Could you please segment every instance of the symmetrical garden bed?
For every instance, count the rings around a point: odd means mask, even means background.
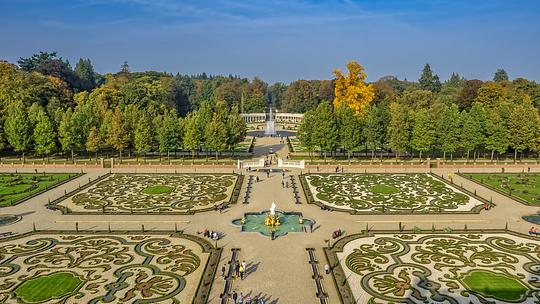
[[[81,175],[76,173],[0,173],[0,207],[14,205],[22,202],[32,197],[68,181]]]
[[[186,235],[142,234],[90,234],[63,232],[55,233],[32,233],[8,239],[0,244],[1,271],[0,276],[2,283],[0,294],[3,303],[158,303],[206,303],[211,284],[199,284],[203,280],[208,283],[212,282],[221,251],[200,238]]]
[[[509,197],[522,203],[527,204],[540,206],[540,174],[528,173],[462,173],[460,176],[481,184],[493,190]]]
[[[224,204],[235,202],[237,198],[241,181],[237,175],[233,174],[112,174],[80,191],[76,194],[58,203],[58,207],[65,213],[81,214],[94,213],[153,213],[184,214],[212,210]]]
[[[337,210],[346,211],[356,214],[367,213],[371,214],[386,213],[442,213],[451,212],[464,213],[479,212],[486,201],[453,185],[451,185],[431,174],[308,174],[301,177],[303,185],[308,201]]]
[[[333,268],[333,275],[343,303],[518,303],[537,303],[540,299],[540,242],[526,236],[510,232],[500,231],[487,233],[463,231],[459,233],[439,233],[421,234],[382,232],[377,232],[367,235],[352,235],[339,240],[332,248],[324,249],[331,265],[339,265]]]

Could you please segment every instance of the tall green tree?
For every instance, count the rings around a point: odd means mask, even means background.
[[[321,103],[317,108],[315,112],[315,126],[313,132],[315,143],[320,147],[326,161],[327,152],[333,152],[338,147],[339,139],[339,131],[337,122],[336,118],[329,104],[325,103]]]
[[[59,125],[59,139],[63,152],[71,152],[71,156],[72,162],[74,159],[74,151],[77,147],[77,138],[76,129],[73,125],[74,120],[72,119],[73,113],[73,109],[69,108],[63,115]]]
[[[119,152],[120,159],[122,159],[122,152],[128,147],[129,141],[129,134],[127,130],[127,126],[124,120],[123,114],[119,106],[117,106],[112,117],[110,130],[109,131],[109,141],[112,147]]]
[[[396,158],[399,158],[400,153],[405,153],[410,146],[411,130],[411,119],[409,118],[408,109],[405,107],[397,103],[392,103],[390,106],[390,120],[388,128],[388,141],[390,146],[396,153]]]
[[[537,125],[536,124],[537,120],[536,117],[538,114],[532,104],[528,103],[526,104],[517,104],[512,107],[508,120],[508,126],[509,130],[508,134],[508,138],[510,146],[514,151],[514,161],[516,161],[518,152],[521,153],[525,150],[531,148],[535,138]]]
[[[419,79],[420,88],[423,90],[427,90],[435,93],[440,91],[442,86],[440,81],[438,75],[437,75],[433,73],[429,64],[426,64],[423,69],[422,73]]]
[[[316,126],[315,115],[314,110],[311,110],[304,113],[303,119],[299,127],[298,134],[297,135],[302,147],[304,147],[308,152],[311,158],[315,149],[317,145],[314,135],[314,130]]]
[[[170,162],[170,151],[175,151],[179,147],[179,143],[181,140],[180,135],[180,131],[178,122],[176,114],[174,111],[170,111],[164,116],[162,124],[157,131],[158,136],[159,148],[160,152],[167,152],[167,158]]]
[[[191,151],[192,153],[192,158],[194,158],[196,152],[199,148],[203,139],[201,134],[205,134],[200,132],[199,125],[199,111],[193,111],[185,118],[184,129],[183,147]]]
[[[228,143],[229,149],[234,152],[236,145],[243,141],[247,133],[247,126],[244,120],[240,115],[237,107],[233,107],[233,108],[227,118],[226,125],[228,133]]]
[[[88,137],[85,146],[87,151],[92,153],[96,153],[96,160],[98,156],[98,151],[99,151],[103,144],[103,138],[98,128],[94,126],[90,130],[88,134]]]
[[[442,128],[439,128],[440,134],[438,134],[441,142],[441,149],[443,152],[443,159],[447,158],[446,157],[446,153],[451,153],[451,158],[453,158],[453,154],[459,147],[459,143],[461,136],[462,124],[461,117],[458,106],[452,103],[450,106],[446,108],[444,121],[442,123]]]
[[[491,150],[491,160],[493,161],[495,151],[501,154],[505,152],[508,148],[509,144],[508,137],[508,129],[505,121],[501,115],[501,109],[497,107],[491,107],[487,109],[486,122],[486,136],[485,145],[486,149]]]
[[[420,152],[419,158],[422,159],[422,152],[426,152],[431,150],[435,141],[435,132],[433,124],[431,118],[427,109],[423,109],[415,113],[414,125],[412,129],[411,136],[411,144],[412,148]]]
[[[142,154],[146,157],[146,154],[150,151],[152,147],[152,143],[154,135],[152,131],[152,125],[150,120],[147,114],[143,113],[138,122],[135,130],[134,141],[135,150],[138,152],[137,155]]]
[[[207,126],[205,132],[205,142],[209,150],[215,151],[216,155],[216,159],[218,159],[219,153],[225,150],[227,146],[227,132],[226,125],[220,119],[218,114],[214,112],[213,118]]]
[[[462,148],[466,151],[467,155],[467,159],[469,161],[470,151],[474,151],[474,157],[476,160],[476,151],[485,141],[485,132],[486,114],[482,104],[478,103],[474,103],[471,108],[469,112],[463,111],[461,119],[463,123],[463,128],[461,134],[460,143]]]
[[[37,115],[37,120],[33,135],[35,144],[35,151],[38,155],[47,156],[53,152],[56,147],[56,134],[52,124],[50,120],[45,111],[42,108]]]
[[[381,161],[383,156],[383,146],[386,141],[387,135],[388,124],[390,120],[390,114],[387,107],[381,104],[382,105],[372,105],[368,107],[365,114],[363,118],[364,124],[363,132],[367,145],[372,151],[372,158],[374,158],[375,150],[380,147],[381,157]]]
[[[8,111],[4,126],[4,131],[8,142],[15,151],[22,153],[23,163],[25,159],[25,152],[30,148],[32,136],[32,129],[28,117],[26,113],[26,109],[22,101],[19,100],[12,104]]]
[[[509,79],[507,72],[504,69],[500,68],[495,72],[493,79],[493,81],[498,82],[504,81],[508,81]]]
[[[346,104],[342,104],[336,111],[339,124],[338,126],[340,143],[343,148],[346,149],[349,163],[352,152],[359,149],[363,143],[362,124],[360,117]]]
[[[81,89],[88,91],[93,90],[96,86],[96,74],[92,65],[90,59],[84,59],[80,58],[74,69],[75,74],[79,77],[80,81]]]

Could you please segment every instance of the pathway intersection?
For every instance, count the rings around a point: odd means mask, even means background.
[[[74,215],[48,210],[45,205],[49,199],[53,200],[99,176],[109,173],[109,169],[90,169],[84,175],[16,206],[0,209],[1,213],[22,215],[22,219],[14,224],[0,227],[0,234],[9,232],[20,234],[32,231],[34,225],[39,230],[74,230],[77,222],[79,230],[98,230],[105,231],[110,228],[114,231],[129,230],[140,231],[143,224],[147,231],[174,231],[175,225],[185,233],[194,235],[206,229],[222,232],[225,236],[215,243],[223,249],[215,279],[212,286],[208,303],[222,303],[220,297],[225,287],[225,280],[220,277],[222,265],[230,261],[233,248],[239,248],[238,260],[248,263],[248,274],[244,280],[235,279],[229,290],[253,296],[261,295],[268,299],[267,303],[320,303],[316,295],[316,283],[312,276],[313,272],[307,248],[314,248],[313,254],[322,277],[321,284],[327,295],[327,303],[339,303],[339,298],[331,275],[324,274],[324,266],[327,262],[322,248],[333,242],[331,235],[337,229],[345,230],[345,235],[359,233],[367,226],[374,230],[397,230],[400,222],[407,230],[415,226],[428,230],[434,225],[438,228],[450,227],[461,230],[466,224],[469,229],[503,229],[506,225],[509,230],[526,234],[532,224],[522,221],[521,216],[536,213],[539,208],[524,205],[457,175],[453,176],[455,184],[462,184],[464,188],[496,203],[496,208],[476,214],[432,214],[394,215],[351,215],[345,212],[322,211],[317,205],[307,204],[303,193],[301,193],[301,204],[296,204],[292,188],[282,188],[282,173],[272,172],[268,178],[265,173],[241,173],[259,175],[260,182],[253,184],[248,205],[240,202],[246,190],[247,178],[243,182],[239,201],[223,212],[211,211],[189,215],[158,215],[130,214],[114,215],[110,214]],[[247,212],[259,212],[268,209],[272,202],[276,202],[278,210],[300,212],[307,218],[315,220],[315,231],[294,233],[272,240],[257,233],[244,233],[231,222],[241,217]],[[257,137],[255,152],[256,158],[266,154],[270,148],[280,156],[285,156],[288,150],[285,144],[280,144],[279,137]],[[238,169],[197,169],[197,172],[222,173],[238,173]],[[171,169],[157,170],[140,168],[137,173],[174,173]],[[453,169],[433,169],[434,174],[446,176]],[[298,181],[299,168],[286,171],[287,177],[291,175]],[[114,169],[113,173],[128,173],[136,170]],[[51,169],[46,172],[60,172],[60,169]],[[385,172],[373,169],[367,172]],[[422,169],[415,172],[427,172]],[[11,173],[15,170],[4,170]]]

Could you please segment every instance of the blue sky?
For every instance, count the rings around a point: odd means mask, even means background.
[[[98,72],[117,72],[123,61],[128,61],[133,71],[151,70],[186,73],[235,74],[247,77],[258,76],[271,83],[278,81],[288,82],[298,79],[330,79],[333,68],[343,68],[346,62],[353,59],[365,66],[370,81],[386,75],[394,75],[400,78],[417,79],[424,64],[430,63],[434,71],[444,80],[454,71],[468,78],[490,79],[497,68],[501,67],[507,70],[511,78],[519,77],[540,80],[540,1],[534,0],[340,0],[331,1],[301,0],[65,0],[0,0],[0,58],[14,62],[21,56],[26,57],[41,50],[57,52],[74,64],[79,57],[90,58]]]

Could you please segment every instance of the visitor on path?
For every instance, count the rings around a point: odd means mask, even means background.
[[[285,187],[285,183],[282,179],[281,184],[283,189]]]
[[[247,262],[246,264],[245,260],[243,260],[242,265],[244,269],[244,271],[247,271]]]
[[[285,178],[285,172],[283,170],[282,174],[282,178]]]
[[[222,273],[222,277],[225,278],[226,265],[225,263],[222,267],[221,271]]]
[[[237,260],[235,263],[235,277],[238,277],[240,273],[240,266]]]
[[[275,238],[275,233],[273,229],[271,232],[271,240],[274,240]]]
[[[267,171],[266,173],[267,177],[268,179],[270,175],[270,171]]]
[[[320,170],[320,168],[318,164],[317,166],[317,172],[321,171]]]
[[[259,176],[256,176],[256,181],[258,184],[259,180]]]
[[[329,274],[330,272],[330,268],[328,264],[325,264],[324,269],[326,274]]]
[[[234,291],[232,297],[234,304],[237,304],[238,295],[236,291]]]
[[[244,276],[245,268],[241,265],[240,265],[239,270],[241,280],[245,279],[244,278]]]
[[[287,180],[285,183],[285,187],[288,188],[289,186],[289,184]]]
[[[239,297],[238,300],[238,304],[243,304],[244,302],[244,297],[242,292],[241,292]]]
[[[310,224],[310,233],[314,232],[313,231],[313,227],[314,223],[312,221]]]

